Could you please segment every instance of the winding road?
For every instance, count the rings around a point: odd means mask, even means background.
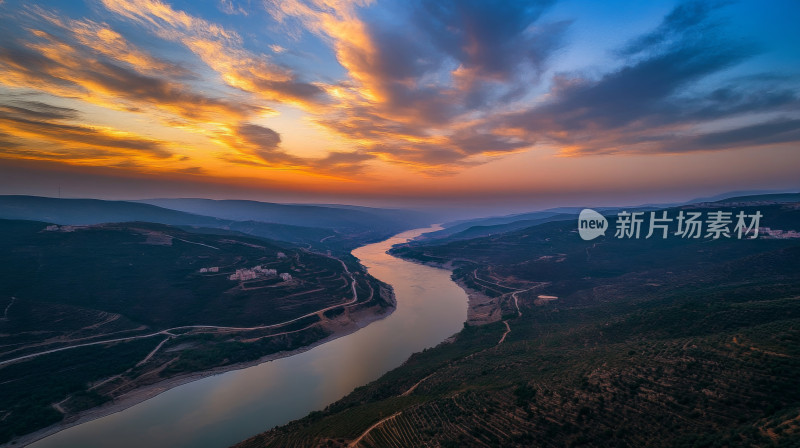
[[[356,303],[358,299],[355,279],[343,261],[337,258],[323,254],[317,254],[339,261],[342,265],[346,274],[350,277],[351,283],[352,299],[344,303],[329,306],[319,310],[308,313],[293,319],[275,324],[257,326],[253,327],[235,327],[208,325],[191,325],[175,327],[148,334],[98,341],[68,346],[25,355],[6,360],[0,361],[0,366],[44,355],[77,348],[112,343],[149,338],[161,335],[167,335],[168,339],[181,336],[172,334],[173,331],[197,329],[223,330],[240,331],[249,331],[278,328],[327,311],[341,307],[346,307]],[[166,341],[165,339],[151,354],[151,355]]]

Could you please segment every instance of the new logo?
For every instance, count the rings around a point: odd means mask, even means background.
[[[579,236],[584,240],[591,240],[601,235],[604,235],[608,227],[608,222],[606,218],[599,213],[591,209],[584,209],[579,213],[578,226]]]

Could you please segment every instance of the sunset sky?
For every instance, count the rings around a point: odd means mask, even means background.
[[[514,210],[556,205],[636,203],[678,199],[742,189],[800,189],[800,4],[797,0],[720,2],[622,1],[533,1],[527,2],[315,0],[216,0],[212,1],[144,0],[29,1],[0,0],[0,193],[57,196],[111,198],[184,197],[243,198],[283,202],[332,202],[377,205],[502,205]]]

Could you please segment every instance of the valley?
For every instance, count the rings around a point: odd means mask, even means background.
[[[0,289],[5,316],[0,323],[0,369],[4,441],[64,420],[73,420],[86,411],[170,380],[195,377],[197,372],[211,373],[259,360],[276,353],[284,353],[351,332],[372,319],[390,313],[394,305],[391,288],[368,275],[352,257],[340,258],[254,237],[190,233],[174,227],[142,222],[75,226],[61,226],[32,221],[0,220],[3,236],[0,259],[5,267]]]
[[[433,349],[414,354],[405,364],[321,411],[237,444],[237,448],[323,446],[341,447],[476,446],[793,446],[800,437],[800,402],[795,375],[800,367],[800,246],[797,240],[618,240],[610,237],[587,243],[576,237],[574,221],[545,223],[488,237],[438,243],[431,237],[395,247],[391,253],[419,263],[453,267],[453,277],[470,295],[470,310],[482,317],[471,320],[460,333]],[[758,203],[736,203],[736,207],[759,207],[766,218],[788,229],[800,222],[796,203]]]

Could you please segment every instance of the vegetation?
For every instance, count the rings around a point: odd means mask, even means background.
[[[467,326],[453,341],[412,356],[405,364],[321,411],[243,442],[236,447],[274,447],[347,446],[357,439],[360,447],[464,446],[676,446],[680,447],[747,446],[798,446],[800,442],[800,389],[796,378],[800,368],[800,241],[796,240],[625,240],[606,238],[584,243],[574,232],[574,222],[552,222],[495,236],[462,241],[414,244],[395,249],[396,253],[425,262],[456,263],[454,276],[498,299],[506,320],[479,327]],[[797,204],[759,206],[765,217],[761,224],[787,230],[800,227]],[[511,331],[500,341],[508,323]],[[514,295],[522,313],[517,316]]]
[[[366,273],[351,255],[340,259],[272,241],[225,232],[193,233],[165,225],[141,222],[60,228],[44,222],[0,220],[0,262],[3,266],[0,289],[0,443],[57,422],[137,388],[176,376],[255,360],[273,353],[296,349],[321,340],[332,333],[327,319],[339,319],[338,327],[349,320],[349,312],[366,307],[378,312],[393,304],[387,287]],[[238,269],[251,269],[256,266],[292,275],[287,282],[272,273],[248,280],[229,279]],[[70,348],[79,345],[119,339],[123,341]],[[31,357],[26,356],[62,348],[67,350]],[[358,301],[353,302],[354,286]]]

